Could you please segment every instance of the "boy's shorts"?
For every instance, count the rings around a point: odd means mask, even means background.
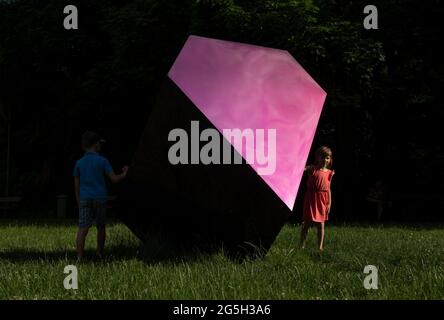
[[[105,227],[106,221],[106,214],[107,204],[106,200],[80,200],[79,217],[79,228],[88,228],[92,226],[92,222],[95,217],[97,227]]]

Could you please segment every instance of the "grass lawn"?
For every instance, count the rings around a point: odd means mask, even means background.
[[[321,255],[315,248],[315,229],[310,230],[306,251],[299,250],[295,247],[300,229],[290,224],[284,227],[265,259],[240,263],[232,262],[220,253],[212,255],[198,255],[185,259],[177,257],[153,258],[153,249],[144,249],[139,242],[124,225],[117,223],[111,224],[108,229],[107,258],[103,261],[94,260],[95,237],[96,232],[93,228],[87,239],[88,252],[92,259],[77,264],[74,252],[75,223],[43,223],[0,221],[0,299],[444,299],[444,230],[443,226],[433,227],[327,225],[325,250]],[[77,265],[79,275],[79,290],[66,290],[63,285],[64,267],[71,264]],[[379,280],[377,290],[366,290],[362,284],[366,275],[363,271],[366,265],[377,265]]]

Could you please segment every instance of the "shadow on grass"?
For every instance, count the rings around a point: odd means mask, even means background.
[[[204,260],[210,257],[210,253],[201,251],[197,249],[184,249],[182,250],[169,248],[164,245],[157,245],[153,243],[150,245],[146,245],[134,243],[125,243],[125,238],[120,244],[108,246],[105,251],[105,256],[102,258],[97,257],[95,250],[91,249],[85,250],[85,258],[80,262],[83,264],[105,264],[122,261],[137,260],[149,265],[160,264],[158,263],[176,264],[200,260]],[[31,262],[40,263],[42,262],[49,263],[65,262],[74,264],[78,263],[77,256],[75,250],[54,249],[49,250],[26,248],[14,248],[0,251],[0,261],[8,261],[14,263],[26,263]]]
[[[40,226],[51,226],[58,227],[62,226],[71,227],[78,227],[78,219],[42,219],[30,218],[28,219],[0,219],[0,227],[4,226],[13,227],[17,227]],[[107,226],[111,226],[122,223],[118,219],[107,219]]]
[[[195,261],[205,261],[215,254],[220,253],[235,261],[241,262],[244,260],[218,246],[212,247],[204,244],[189,246],[189,244],[185,245],[185,241],[177,241],[177,238],[173,244],[156,232],[148,235],[143,241],[137,242],[132,241],[125,237],[114,237],[112,241],[107,244],[104,258],[100,259],[96,256],[95,251],[91,249],[85,251],[85,258],[81,263],[111,263],[116,261],[131,260],[135,259],[146,264],[152,265],[161,263],[176,264]],[[60,261],[71,263],[77,263],[77,256],[74,249],[47,249],[18,247],[4,250],[0,249],[0,262],[3,260],[10,261],[14,263],[25,263],[31,261],[53,263]],[[56,228],[61,227],[77,227],[77,220],[62,220],[54,219],[42,220],[34,219],[20,220],[16,219],[14,220],[0,219],[0,227],[28,227],[37,226],[52,227]],[[106,223],[108,228],[122,223],[114,219]]]
[[[91,249],[85,250],[85,258],[80,262],[83,264],[105,264],[122,261],[137,260],[147,265],[168,264],[176,265],[177,264],[209,260],[216,254],[221,254],[234,262],[241,263],[245,261],[256,260],[255,256],[249,257],[239,257],[234,255],[220,246],[214,247],[178,247],[172,245],[158,237],[151,237],[150,240],[146,240],[145,243],[129,242],[126,238],[114,239],[117,244],[112,244],[106,247],[105,255],[102,259],[96,256],[95,250]],[[0,249],[0,261],[9,261],[13,263],[25,263],[29,262],[42,263],[54,263],[61,262],[74,264],[78,263],[77,256],[75,250],[54,249],[49,250],[26,248],[13,248],[1,251]]]
[[[177,254],[147,255],[144,252],[144,248],[133,246],[129,247],[121,246],[108,248],[103,258],[98,258],[93,250],[85,250],[85,259],[80,262],[84,264],[93,263],[104,263],[104,264],[122,261],[137,260],[149,265],[161,263],[170,263],[174,264],[204,259],[206,255],[198,252],[191,253],[191,252]],[[0,251],[0,261],[9,261],[13,263],[42,262],[48,263],[67,262],[75,264],[78,260],[74,250],[49,250],[17,249],[10,249],[12,250]]]

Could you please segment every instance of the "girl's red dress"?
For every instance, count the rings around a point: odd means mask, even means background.
[[[303,217],[305,221],[323,222],[328,220],[328,213],[325,211],[329,203],[329,192],[330,188],[331,180],[334,174],[334,170],[321,170],[317,168],[314,168],[313,171],[308,173],[309,175],[307,181],[307,190],[305,194],[303,212]]]

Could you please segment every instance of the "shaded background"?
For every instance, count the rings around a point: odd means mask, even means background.
[[[367,1],[227,0],[199,1],[109,0],[59,1],[57,0],[0,1],[0,196],[22,196],[20,217],[54,215],[55,195],[67,194],[74,199],[72,172],[76,160],[81,157],[80,136],[87,129],[98,131],[108,142],[103,151],[117,171],[122,165],[130,163],[160,86],[186,39],[191,34],[288,50],[328,94],[310,156],[320,144],[332,147],[336,174],[332,186],[333,198],[332,219],[338,221],[376,220],[375,207],[366,199],[377,180],[381,181],[385,201],[382,220],[395,221],[444,221],[444,201],[444,153],[440,130],[443,119],[442,97],[444,86],[443,50],[441,45],[443,8],[441,1],[375,1],[379,14],[379,30],[365,30],[362,24]],[[69,4],[77,5],[79,13],[79,30],[63,29],[63,7]],[[300,217],[304,188],[300,188],[294,211],[294,219]],[[10,143],[9,184],[6,183],[8,139]],[[70,213],[75,217],[74,203]]]

